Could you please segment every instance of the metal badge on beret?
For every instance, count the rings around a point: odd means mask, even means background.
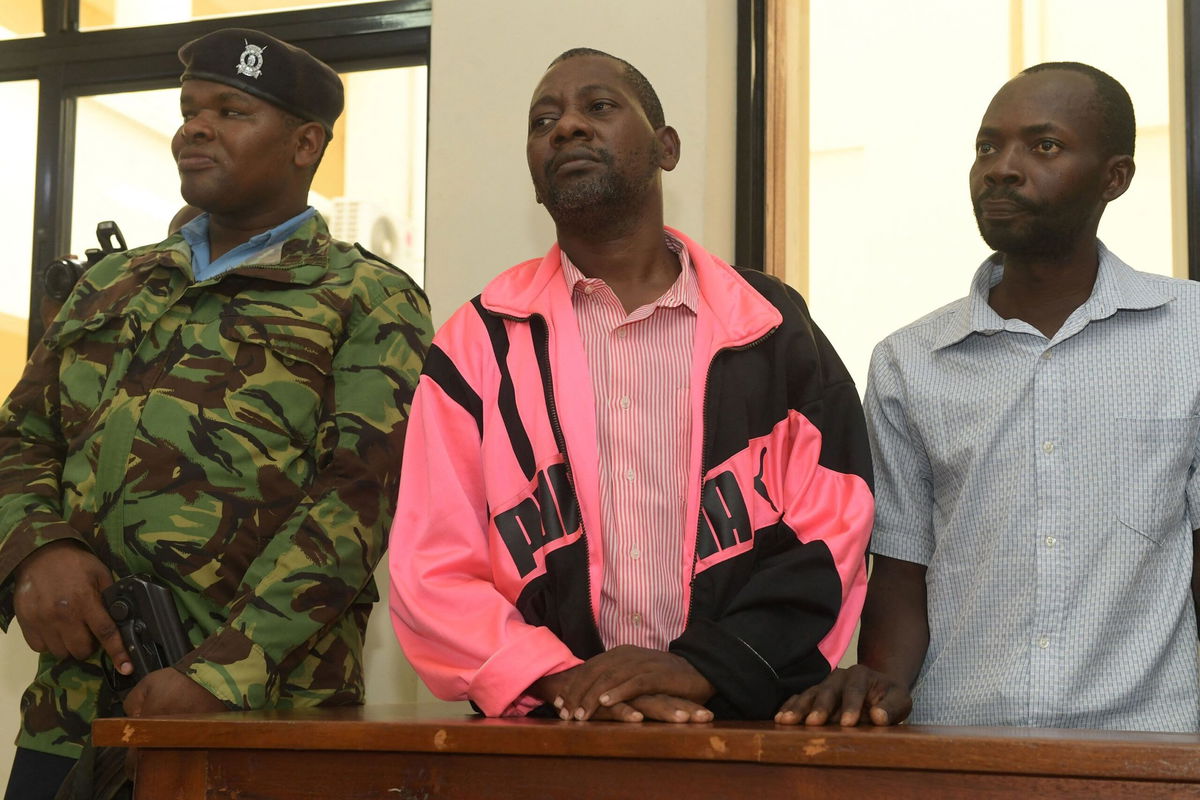
[[[184,44],[177,53],[184,67],[180,80],[198,79],[226,84],[272,103],[302,119],[320,122],[332,136],[332,126],[344,107],[343,85],[336,72],[304,50],[256,30],[229,28],[213,32]]]

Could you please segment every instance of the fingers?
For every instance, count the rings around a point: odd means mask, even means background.
[[[79,617],[81,603],[74,596],[49,596],[35,589],[29,593],[28,597],[17,610],[17,617],[26,640],[30,647],[37,652],[47,652],[60,659],[70,658],[85,659],[96,650],[96,642]]]
[[[680,724],[687,723],[707,723],[713,720],[712,711],[687,699],[661,694],[637,696],[628,702],[616,702],[609,706],[599,706],[591,718],[595,720],[607,720],[623,722],[657,721]]]
[[[577,669],[570,684],[561,696],[560,717],[566,719],[587,720],[600,708],[650,695],[660,695],[690,700],[689,709],[700,709],[715,691],[711,683],[685,659],[675,654],[628,645],[623,645],[594,657]]]
[[[817,726],[828,724],[831,720],[843,707],[842,699],[848,670],[836,669],[822,682],[787,700],[776,715],[775,719],[777,723],[790,725],[801,724]]]
[[[589,719],[600,706],[598,698],[604,687],[610,685],[613,679],[612,675],[608,670],[593,671],[585,672],[572,686],[564,696],[560,716],[565,719],[574,719],[578,721]]]
[[[641,695],[631,700],[628,705],[641,712],[647,720],[675,723],[704,723],[711,722],[713,718],[712,712],[703,706],[686,699],[663,694]]]
[[[89,633],[89,639],[94,638],[109,656],[118,672],[124,675],[132,674],[134,669],[131,659],[126,650],[118,627],[101,602],[98,601],[89,605],[85,612],[85,620]]]
[[[113,582],[111,575],[98,558],[78,544],[68,541],[49,543],[32,554],[20,565],[14,597],[14,610],[28,645],[37,652],[48,652],[57,658],[86,659],[94,653],[99,642],[113,657],[118,669],[126,675],[133,670],[115,625],[103,607],[100,590]]]
[[[588,718],[591,714],[584,711],[581,704],[582,698],[588,691],[596,679],[597,667],[594,658],[575,668],[552,703],[558,709],[560,719],[581,721]]]
[[[827,712],[822,716],[816,716],[817,712],[813,708],[817,692],[817,687],[812,687],[799,694],[791,696],[781,707],[773,719],[776,723],[788,725],[797,725],[811,717],[815,720],[820,718],[821,722],[814,721],[810,724],[822,724],[827,717]]]
[[[143,679],[133,688],[122,702],[122,707],[128,717],[141,717],[146,698],[147,688],[146,679]]]
[[[612,687],[624,682],[637,674],[642,669],[641,648],[630,646],[619,646],[594,657],[572,670],[571,678],[555,702],[561,719],[585,720],[590,718],[600,706],[599,698]]]
[[[607,720],[623,722],[639,722],[643,721],[644,717],[643,713],[634,708],[630,705],[625,703],[616,703],[609,707],[599,707],[591,719],[600,720]]]
[[[61,598],[54,602],[54,624],[60,636],[67,655],[79,660],[87,659],[97,648],[97,641],[87,620],[99,606],[98,597],[91,601],[87,598],[80,597],[71,599]]]
[[[840,709],[837,713],[837,724],[846,727],[851,727],[857,725],[864,712],[869,680],[868,674],[863,670],[851,670],[847,671],[845,680],[843,684]]]
[[[869,709],[868,714],[869,720],[873,725],[882,726],[897,724],[907,718],[912,708],[912,700],[909,692],[897,684],[891,683],[885,687],[881,688],[868,694]]]
[[[896,724],[906,718],[912,709],[911,697],[908,691],[888,676],[861,665],[856,665],[848,669],[837,669],[822,682],[787,700],[781,707],[775,718],[776,723],[789,725],[802,724],[813,726],[836,724],[849,727],[864,721],[881,726]]]

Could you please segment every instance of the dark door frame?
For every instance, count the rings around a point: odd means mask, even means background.
[[[738,0],[737,49],[737,103],[735,199],[735,264],[740,267],[763,270],[765,266],[765,187],[766,107],[765,102],[766,0]]]
[[[1200,2],[1196,0],[1184,0],[1184,59],[1186,162],[1187,234],[1188,248],[1188,278],[1200,281]]]

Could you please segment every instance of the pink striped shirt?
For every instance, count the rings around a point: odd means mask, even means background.
[[[687,249],[668,233],[666,245],[680,257],[681,275],[658,300],[626,314],[617,296],[602,279],[585,277],[563,252],[561,260],[588,361],[595,399],[600,485],[604,569],[598,625],[606,649],[625,643],[662,650],[683,632],[685,620],[683,547],[690,444],[689,380],[699,292]]]

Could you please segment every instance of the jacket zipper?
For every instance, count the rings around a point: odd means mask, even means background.
[[[552,377],[549,372],[549,328],[544,317],[535,314],[543,326],[542,340],[539,344],[543,357],[539,366],[542,373],[543,388],[552,430],[557,444],[563,454],[568,480],[576,506],[579,510],[579,521],[585,559],[584,577],[589,614],[598,635],[599,627],[594,608],[591,604],[590,556],[588,549],[588,540],[582,510],[574,480],[573,471],[558,416],[552,386]]]
[[[693,557],[689,582],[689,589],[693,586],[698,562],[698,544],[701,533],[701,524],[703,512],[703,485],[706,468],[706,455],[709,451],[708,442],[709,429],[708,424],[709,394],[709,382],[714,363],[725,352],[744,351],[757,346],[772,335],[778,330],[778,326],[771,328],[758,338],[744,345],[719,349],[713,354],[706,371],[703,390],[702,419],[702,454],[698,484],[698,504],[696,524],[696,542],[693,547]],[[694,591],[689,591],[689,601],[684,623],[685,627],[691,621],[695,600]]]

